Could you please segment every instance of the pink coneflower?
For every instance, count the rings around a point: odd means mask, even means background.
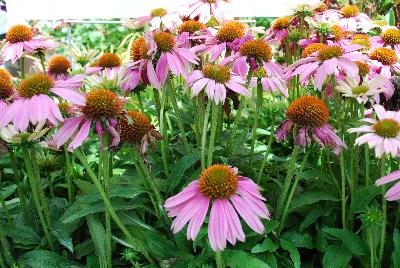
[[[178,16],[170,16],[174,14],[175,13],[171,13],[166,10],[167,9],[161,8],[156,8],[152,10],[151,10],[149,15],[147,15],[134,19],[126,25],[127,27],[132,28],[136,28],[145,26],[146,24],[150,24],[150,23],[161,29],[165,26],[169,29],[172,28],[179,18]]]
[[[53,41],[47,38],[42,38],[34,37],[33,33],[29,27],[24,25],[16,25],[11,27],[8,31],[6,35],[6,39],[7,41],[1,52],[1,56],[5,62],[6,61],[11,60],[12,63],[21,58],[24,54],[34,54],[38,52],[42,52],[57,47],[57,44]]]
[[[148,82],[154,87],[158,89],[164,84],[167,78],[169,70],[175,75],[180,75],[187,76],[186,65],[189,63],[197,64],[198,58],[196,55],[187,49],[182,47],[178,39],[174,38],[170,32],[157,31],[153,32],[147,32],[144,37],[138,38],[133,44],[131,48],[131,58],[133,62],[130,66],[127,74],[131,75],[134,82],[137,83],[141,80],[144,82]],[[155,68],[154,70],[153,62],[157,58],[158,58],[157,62],[154,62]]]
[[[32,75],[21,81],[18,87],[14,102],[9,105],[5,113],[0,116],[0,127],[4,127],[11,122],[13,123],[14,127],[17,131],[25,131],[31,122],[34,125],[47,120],[54,125],[56,125],[64,120],[57,105],[51,95],[54,94],[72,103],[80,105],[84,104],[84,96],[76,90],[80,87],[84,76],[82,75],[77,75],[66,80],[53,80],[48,74],[38,73]]]
[[[321,147],[330,146],[332,147],[335,154],[339,154],[342,147],[347,148],[345,144],[335,133],[333,128],[328,124],[329,116],[329,111],[324,102],[318,98],[313,96],[302,96],[291,103],[288,108],[286,114],[287,118],[280,126],[275,136],[278,141],[286,140],[293,127],[293,133],[294,143],[301,147],[304,147],[310,144],[314,139]]]
[[[198,17],[200,21],[205,23],[207,22],[214,17],[220,23],[224,21],[224,14],[221,8],[221,3],[224,2],[229,2],[229,0],[195,0],[193,3],[189,4],[189,17],[193,19],[193,18]]]
[[[333,75],[337,76],[340,69],[348,76],[353,76],[358,75],[358,67],[354,61],[366,61],[368,57],[359,53],[354,52],[362,47],[358,45],[350,45],[343,47],[336,45],[322,46],[318,51],[296,62],[287,68],[286,78],[289,79],[297,75],[300,75],[300,80],[301,84],[306,85],[312,76],[314,76],[314,87],[320,91],[328,75]]]
[[[226,246],[228,241],[234,246],[237,240],[244,242],[245,236],[238,215],[239,214],[250,227],[252,229],[261,235],[264,231],[264,226],[260,220],[260,218],[270,219],[270,215],[263,198],[259,192],[259,187],[250,179],[237,174],[237,169],[229,166],[216,164],[205,169],[201,174],[198,180],[192,182],[178,194],[166,200],[164,205],[170,217],[176,217],[172,224],[172,229],[174,233],[179,232],[189,221],[187,232],[187,238],[193,240],[197,237],[199,231],[205,220],[211,202],[211,208],[208,223],[208,236],[211,246],[214,251],[222,251]]]
[[[397,170],[377,180],[375,183],[378,186],[380,186],[400,179],[400,170]],[[385,197],[388,201],[395,201],[400,199],[400,182],[398,182],[393,186],[386,192]]]
[[[282,18],[278,18],[273,21],[270,28],[267,32],[267,36],[265,37],[265,41],[276,40],[280,42],[282,38],[286,38],[289,34],[288,29],[291,23],[292,19],[289,17],[280,17]]]
[[[13,83],[12,82],[12,77],[10,73],[6,70],[4,69],[0,69],[0,113],[3,113],[6,109],[7,108],[7,104],[9,100],[15,92]]]
[[[223,64],[229,61],[233,61],[233,72],[238,74],[244,78],[247,76],[250,67],[252,73],[252,77],[259,78],[262,86],[268,92],[279,90],[285,97],[288,97],[288,91],[285,80],[283,78],[283,70],[280,65],[272,61],[272,51],[270,46],[264,41],[260,39],[247,39],[241,44],[238,52],[224,59],[220,64]]]
[[[356,31],[361,30],[364,32],[368,32],[372,27],[372,20],[365,14],[360,12],[357,6],[353,5],[347,5],[342,8],[339,12],[340,15],[338,19],[339,23],[339,25],[350,31]]]
[[[203,88],[207,88],[206,92],[208,97],[213,100],[217,103],[224,102],[227,94],[227,89],[231,90],[235,92],[246,96],[250,96],[250,92],[244,87],[245,81],[241,77],[234,73],[229,70],[226,66],[220,65],[207,65],[201,70],[195,70],[188,76],[187,81],[188,86],[191,87],[192,95],[197,96]]]
[[[50,59],[48,65],[48,75],[52,76],[55,80],[66,80],[69,76],[69,72],[71,68],[72,65],[70,61],[65,57],[61,55],[56,55],[51,58]]]
[[[122,115],[125,101],[112,91],[107,89],[95,89],[86,94],[84,103],[79,106],[77,115],[66,119],[60,129],[56,132],[52,138],[52,140],[57,148],[65,144],[71,137],[72,141],[68,146],[69,151],[81,146],[88,136],[92,123],[95,123],[95,128],[100,140],[100,146],[102,146],[102,141],[103,131],[108,132],[113,137],[109,146],[114,146],[118,144],[120,140],[120,136],[116,128],[117,122],[117,118]],[[104,130],[103,129],[102,123],[106,124],[106,129]]]
[[[199,45],[192,48],[191,51],[196,53],[199,52],[203,52],[210,53],[210,60],[214,61],[224,53],[227,49],[231,48],[230,45],[237,39],[243,38],[246,33],[246,29],[245,25],[237,21],[228,21],[227,23],[226,21],[214,36],[210,31],[204,36],[205,40],[205,43]]]
[[[372,51],[369,56],[371,60],[371,69],[374,73],[382,75],[387,78],[389,79],[391,78],[393,73],[396,72],[400,72],[400,65],[397,61],[397,56],[395,51],[388,48],[382,47],[383,48],[378,48]]]
[[[97,61],[90,66],[86,68],[86,74],[100,74],[103,72],[109,73],[115,70],[119,70],[121,67],[122,63],[121,59],[117,54],[113,53],[105,53],[99,57]]]
[[[375,153],[376,157],[380,158],[384,153],[390,153],[394,157],[399,153],[400,149],[400,112],[387,111],[380,105],[374,105],[373,107],[377,117],[376,119],[370,118],[364,118],[362,121],[372,124],[370,125],[364,125],[360,127],[356,128],[352,128],[347,131],[350,133],[366,133],[355,140],[356,145],[360,145],[366,143],[371,147],[375,148]]]

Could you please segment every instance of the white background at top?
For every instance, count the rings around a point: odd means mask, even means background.
[[[8,12],[7,16],[9,22],[13,22],[30,19],[41,19],[46,20],[69,19],[130,18],[137,17],[148,14],[151,9],[158,7],[163,7],[169,10],[177,10],[179,6],[190,4],[194,0],[61,0],[6,0]],[[292,8],[301,3],[315,3],[317,0],[231,0],[231,4],[228,4],[230,14],[234,16],[241,17],[253,16],[258,17],[279,17],[285,15],[290,14]]]

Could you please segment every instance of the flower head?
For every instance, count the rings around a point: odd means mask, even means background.
[[[347,131],[353,133],[366,133],[357,138],[355,142],[358,146],[359,145],[366,143],[370,146],[369,147],[375,148],[375,155],[380,158],[383,154],[387,153],[392,155],[393,157],[397,156],[400,150],[400,144],[399,140],[400,136],[400,112],[387,111],[380,105],[375,104],[373,107],[377,117],[376,119],[370,118],[365,118],[362,120],[370,125],[364,125],[360,127],[356,128],[352,128]]]
[[[237,174],[237,169],[226,165],[217,164],[207,168],[203,171],[198,179],[190,183],[183,191],[167,200],[164,205],[170,217],[175,217],[171,227],[174,233],[179,232],[188,222],[187,238],[194,240],[197,236],[207,214],[208,208],[211,203],[211,209],[208,224],[208,236],[211,246],[214,251],[224,250],[228,242],[235,246],[237,239],[242,242],[246,239],[238,216],[241,216],[248,225],[255,231],[261,235],[265,229],[259,218],[269,219],[270,215],[268,210],[264,203],[265,200],[258,191],[259,187],[250,179]]]
[[[360,11],[357,6],[353,5],[347,5],[342,8],[339,12],[340,15],[339,20],[339,25],[350,31],[354,31],[361,30],[364,32],[368,32],[373,26],[372,24],[372,20],[365,14],[364,13],[360,13]]]
[[[14,86],[12,82],[12,78],[10,73],[6,70],[4,69],[0,69],[0,97],[1,101],[3,101],[11,97],[14,92]]]
[[[318,98],[313,96],[302,96],[292,102],[289,106],[286,113],[287,119],[283,122],[275,135],[278,141],[285,140],[293,127],[293,134],[294,142],[301,147],[304,147],[310,144],[314,140],[322,147],[331,146],[336,154],[340,153],[341,147],[347,148],[343,141],[336,135],[333,129],[328,123],[329,117],[329,111],[324,102]]]
[[[48,65],[48,73],[52,76],[56,78],[60,78],[64,79],[68,77],[68,73],[71,67],[72,66],[70,61],[65,57],[61,55],[56,55],[51,58]]]
[[[198,31],[203,30],[206,28],[206,25],[196,20],[186,20],[188,21],[184,21],[178,28],[178,33],[180,34],[184,32],[188,32],[189,34],[193,34]]]
[[[121,68],[122,62],[120,56],[114,53],[103,53],[98,59],[92,66],[86,68],[86,74],[101,74],[103,71],[107,73],[111,72],[115,70],[119,70]]]

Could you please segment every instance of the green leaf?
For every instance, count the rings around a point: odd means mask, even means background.
[[[306,217],[303,221],[299,227],[299,231],[301,232],[315,222],[319,217],[324,216],[328,216],[332,212],[332,208],[328,207],[318,207],[309,212]]]
[[[291,206],[290,211],[292,211],[296,209],[305,205],[313,204],[320,201],[338,201],[338,199],[334,196],[328,193],[319,191],[311,192],[302,193],[297,199],[295,203],[294,201]]]
[[[33,268],[76,268],[81,267],[80,265],[52,252],[44,250],[34,250],[29,252],[28,252],[23,255],[19,257],[18,262],[21,267],[27,266]]]
[[[109,197],[111,198],[115,197],[128,198],[132,199],[145,192],[145,191],[142,186],[130,184],[126,185],[120,185],[116,184],[118,185],[112,185],[110,188],[109,193]],[[91,203],[99,201],[102,201],[102,198],[98,192],[93,193],[89,194],[79,197],[79,201],[87,203]]]
[[[104,238],[105,231],[102,224],[100,222],[94,215],[88,215],[86,218],[89,229],[90,234],[95,248],[95,252],[99,259],[100,264],[101,263],[106,263],[106,259],[107,259],[106,255],[105,236]]]
[[[363,240],[358,236],[352,232],[348,230],[339,229],[335,228],[331,228],[325,227],[326,228],[322,228],[322,231],[335,237],[341,240],[348,250],[350,250],[353,254],[358,256],[367,254],[367,248]]]
[[[175,164],[171,170],[170,174],[167,179],[168,183],[168,187],[167,191],[170,192],[181,182],[184,174],[187,169],[188,169],[195,164],[194,163],[200,159],[200,153],[197,151],[183,157]]]
[[[278,266],[276,258],[274,254],[271,253],[267,255],[265,262],[272,268],[278,268]]]
[[[14,193],[17,188],[18,187],[14,184],[13,184],[6,186],[2,186],[1,189],[1,193],[4,199],[6,199]]]
[[[227,265],[225,266],[228,266],[232,268],[256,268],[254,267],[261,268],[270,268],[270,266],[265,263],[257,258],[254,257],[242,251],[237,250],[233,250],[225,249],[222,254]]]
[[[398,230],[399,229],[395,229],[393,235],[393,241],[394,247],[392,255],[393,267],[400,267],[400,234]]]
[[[346,248],[346,246],[341,243],[336,243],[331,245],[327,248],[323,258],[323,268],[345,268],[349,262],[351,260],[352,256],[351,252]]]
[[[310,234],[307,233],[303,234],[297,232],[289,231],[291,232],[287,232],[281,235],[281,239],[282,238],[293,243],[293,245],[297,248],[306,248],[311,249],[314,247],[313,240]]]
[[[372,185],[370,186],[366,186],[358,188],[356,193],[351,203],[350,209],[351,213],[361,212],[364,211],[374,197],[380,194],[381,190],[380,188],[375,186],[376,185]]]
[[[290,257],[293,263],[295,268],[300,268],[301,266],[300,255],[297,249],[292,242],[282,239],[280,239],[280,245],[282,248],[283,249],[288,251],[290,255]]]
[[[73,246],[72,239],[70,235],[67,230],[67,228],[62,222],[58,221],[53,226],[52,231],[53,235],[57,238],[61,245],[65,246],[72,254],[73,252]]]
[[[40,237],[31,227],[23,225],[7,225],[7,226],[4,231],[5,231],[5,235],[11,237],[14,243],[18,243],[24,245],[35,245],[40,243],[41,239]]]
[[[267,251],[269,252],[273,252],[278,248],[278,244],[277,246],[269,237],[265,237],[263,243],[257,245],[252,248],[251,253],[259,253]]]
[[[84,194],[89,194],[97,192],[96,189],[95,185],[87,181],[82,180],[78,179],[74,179],[74,182]]]

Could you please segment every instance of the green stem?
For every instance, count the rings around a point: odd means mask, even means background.
[[[205,158],[206,150],[206,140],[208,129],[208,122],[210,113],[211,103],[213,101],[209,100],[208,99],[206,111],[204,118],[202,133],[201,152],[201,159],[202,169],[204,170],[206,167],[206,156]]]
[[[165,109],[165,105],[167,97],[167,89],[164,89],[164,92],[162,92],[161,103],[161,105],[159,117],[160,128],[160,132],[163,136],[163,138],[161,142],[161,147],[162,157],[164,168],[165,175],[168,176],[169,172],[168,162],[167,157],[167,143],[166,145],[167,140],[167,136],[164,123],[165,117],[164,111]]]
[[[345,229],[346,229],[346,185],[345,167],[344,154],[342,149],[339,156],[340,160],[341,180],[341,200],[342,228]]]
[[[25,77],[25,56],[22,56],[20,59],[20,67],[21,79],[24,79]]]
[[[255,143],[257,134],[256,134],[258,126],[259,120],[260,109],[262,102],[262,88],[257,82],[256,95],[256,108],[254,121],[252,129],[252,136],[251,143],[250,158],[249,165],[251,168],[252,164],[254,155]]]
[[[153,92],[154,96],[155,105],[157,113],[157,114],[161,114],[160,113],[161,108],[160,97],[158,89],[153,88]]]
[[[15,260],[12,254],[11,253],[8,242],[6,238],[2,223],[0,221],[0,241],[4,254],[6,263],[9,264],[9,267],[14,267],[15,261]],[[1,252],[0,254],[0,260],[1,258]],[[5,267],[5,265],[2,266]]]
[[[216,251],[215,254],[216,267],[219,268],[223,268],[224,266],[222,260],[221,251]]]
[[[182,118],[179,107],[178,106],[173,87],[171,85],[170,90],[170,95],[172,105],[175,112],[176,117],[179,130],[180,130],[181,136],[183,142],[184,148],[186,153],[190,153],[190,146],[187,139],[185,129],[184,131],[184,126]]]
[[[4,211],[4,213],[6,217],[8,223],[11,224],[12,224],[12,220],[7,206],[6,205],[5,200],[1,192],[1,187],[0,189],[0,203]],[[1,172],[0,174],[0,187],[1,185]]]
[[[277,213],[278,219],[282,214],[282,208],[287,196],[292,179],[296,168],[296,162],[298,154],[301,152],[301,148],[295,145],[295,146],[292,152],[290,161],[288,165],[288,169],[286,178],[284,183],[282,192],[279,198],[277,209]]]
[[[226,146],[228,150],[230,150],[230,146],[232,142],[235,137],[236,131],[237,130],[239,121],[241,117],[241,114],[243,110],[244,104],[245,101],[243,97],[241,97],[238,109],[235,116],[234,123],[233,121],[233,126],[230,132],[231,132],[230,135],[228,139],[227,146]]]
[[[370,170],[369,172],[370,166],[369,149],[368,144],[365,144],[364,147],[365,166],[365,182],[368,187],[370,184]]]
[[[136,95],[137,97],[140,111],[143,113],[145,112],[144,107],[140,93],[137,93]]]
[[[51,198],[55,198],[54,189],[53,187],[52,176],[51,172],[46,172],[47,181],[48,183],[50,196]]]
[[[16,180],[18,194],[20,201],[20,203],[25,223],[28,224],[29,220],[29,216],[28,211],[26,204],[25,194],[24,194],[22,189],[20,175],[19,170],[16,163],[16,159],[14,151],[10,148],[9,152],[10,156],[11,164],[13,170],[14,176]]]
[[[261,167],[258,174],[257,179],[257,184],[259,184],[262,175],[264,170],[265,165],[267,161],[271,148],[271,146],[274,135],[273,133],[275,120],[273,116],[270,124],[271,128],[270,135],[269,137],[267,146],[264,158],[262,162]]]
[[[151,263],[154,264],[154,261],[146,251],[145,247],[143,246],[141,242],[135,239],[121,221],[113,208],[111,203],[103,189],[101,184],[99,180],[93,171],[90,167],[85,155],[79,148],[75,152],[76,157],[79,159],[101,196],[111,217],[117,225],[127,238],[130,244],[140,252],[141,252],[146,259]]]
[[[44,217],[42,208],[40,202],[40,195],[37,188],[38,188],[37,185],[34,173],[31,162],[31,158],[29,152],[27,148],[23,148],[23,157],[26,169],[29,182],[31,187],[33,200],[34,200],[34,204],[36,208],[39,218],[41,224],[47,240],[52,251],[54,251],[54,248],[52,240],[50,237],[50,233]]]
[[[109,197],[110,184],[109,171],[109,159],[108,142],[106,138],[105,138],[103,142],[104,148],[100,149],[100,153],[101,165],[99,162],[99,168],[101,168],[101,170],[103,181],[104,187],[104,191],[108,199]],[[110,215],[109,211],[105,208],[105,247],[106,253],[107,267],[112,267],[112,247],[111,240],[112,236],[111,231],[111,226]],[[106,203],[105,206],[106,208]]]
[[[382,220],[382,225],[380,242],[379,253],[379,263],[382,263],[384,251],[386,234],[387,211],[387,203],[385,197],[386,188],[383,184],[383,186],[381,186],[382,200],[381,198],[382,206],[383,217]],[[386,154],[383,154],[381,158],[380,173],[380,177],[384,176],[386,172]]]
[[[44,59],[45,61],[44,56],[44,55],[45,54],[41,53],[39,55],[40,60],[43,70],[44,73],[46,73],[45,63]]]
[[[290,207],[293,196],[298,184],[301,177],[302,176],[299,175],[295,176],[295,180],[293,184],[292,188],[289,194],[281,219],[278,233],[280,233],[282,231],[284,222],[285,222],[286,216],[287,216],[289,207]],[[309,156],[311,149],[310,149],[308,150],[307,150],[303,158],[298,174],[302,172]]]
[[[194,123],[193,128],[195,132],[196,142],[197,148],[200,148],[201,144],[200,123],[199,124],[200,118],[199,114],[200,112],[200,108],[197,102],[197,98],[193,98],[192,102],[193,106],[194,116]]]
[[[70,204],[72,204],[74,196],[72,181],[71,166],[71,160],[70,155],[68,152],[67,147],[68,146],[64,145],[64,153],[66,165],[66,176],[67,182],[68,196],[68,200]]]
[[[218,109],[219,105],[213,102],[212,101],[211,116],[211,129],[210,138],[208,146],[207,159],[207,166],[211,166],[212,164],[214,147],[216,135],[218,120]]]
[[[369,227],[368,230],[368,235],[370,251],[370,267],[373,268],[374,268],[375,264],[374,242],[373,237],[372,227]]]

